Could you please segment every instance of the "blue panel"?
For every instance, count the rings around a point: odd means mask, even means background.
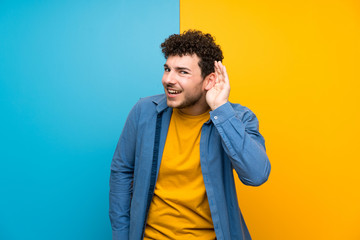
[[[129,110],[139,97],[162,93],[161,80],[164,60],[159,47],[160,43],[170,34],[179,32],[179,1],[162,0],[152,1],[90,1],[38,1],[0,1],[0,191],[0,239],[9,240],[22,239],[51,240],[76,239],[111,239],[111,230],[108,215],[108,181],[112,154]]]

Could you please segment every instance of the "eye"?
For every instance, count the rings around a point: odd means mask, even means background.
[[[164,70],[166,72],[170,72],[170,68],[165,67]]]
[[[188,74],[188,72],[186,71],[180,71],[181,74]]]

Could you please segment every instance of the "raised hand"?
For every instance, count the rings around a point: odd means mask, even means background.
[[[206,101],[212,110],[214,110],[228,101],[230,90],[230,85],[228,76],[226,70],[225,66],[219,61],[215,61],[215,70],[216,78],[214,86],[210,89],[208,91],[206,94]]]

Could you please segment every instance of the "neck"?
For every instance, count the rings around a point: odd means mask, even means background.
[[[209,111],[210,109],[210,107],[206,104],[204,104],[204,105],[188,107],[186,108],[177,108],[180,112],[187,115],[191,115],[195,116],[196,115],[200,115],[204,113]]]

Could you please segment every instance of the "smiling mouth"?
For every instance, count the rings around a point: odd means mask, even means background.
[[[167,89],[167,92],[171,95],[173,95],[180,94],[182,91],[177,90]]]

